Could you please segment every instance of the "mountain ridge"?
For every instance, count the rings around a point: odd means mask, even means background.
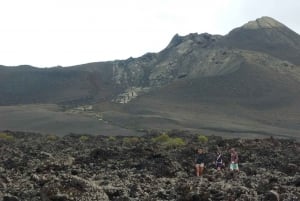
[[[253,21],[250,21],[242,26],[243,28],[248,29],[252,29],[269,28],[282,27],[286,27],[285,25],[274,19],[270,17],[264,16],[262,17],[257,19]]]
[[[295,32],[279,22],[269,17],[264,17],[258,19],[254,21],[251,21],[244,25],[240,27],[234,29],[224,36],[224,40],[220,43],[222,47],[223,46],[228,46],[232,48],[244,49],[249,50],[257,51],[269,54],[273,56],[293,63],[296,65],[300,64],[299,54],[300,48],[300,35]],[[263,24],[263,26],[260,25]]]
[[[103,62],[96,62],[63,68],[59,67],[42,69],[25,66],[13,68],[0,66],[0,102],[1,106],[24,104],[57,104],[65,108],[75,108],[84,105],[92,105],[94,113],[114,125],[132,129],[155,126],[159,126],[163,128],[179,128],[198,129],[199,120],[206,122],[202,127],[209,127],[210,122],[198,117],[206,114],[199,114],[191,109],[189,105],[194,105],[195,111],[204,111],[211,114],[210,119],[225,122],[222,130],[230,130],[235,129],[245,123],[250,131],[256,126],[261,128],[259,132],[265,133],[269,130],[275,134],[277,128],[294,136],[298,128],[296,119],[300,118],[297,107],[299,101],[300,83],[300,36],[279,22],[269,17],[263,17],[235,29],[224,36],[217,35],[192,33],[185,36],[174,35],[166,48],[157,53],[147,53],[140,57]],[[240,123],[234,116],[241,116]],[[275,117],[271,113],[281,113]],[[238,122],[232,124],[230,119]],[[224,118],[224,114],[230,117]],[[6,126],[0,124],[0,128]]]

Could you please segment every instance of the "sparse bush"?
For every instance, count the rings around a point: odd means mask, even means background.
[[[53,134],[49,135],[46,136],[48,137],[46,137],[48,141],[54,141],[58,140],[59,137]]]
[[[178,138],[171,138],[166,142],[166,146],[171,147],[175,147],[184,146],[186,144],[184,140],[182,138],[176,137]]]
[[[152,139],[153,142],[162,144],[163,145],[169,147],[175,147],[184,146],[186,144],[184,140],[183,139],[178,137],[174,138],[169,137],[166,133],[164,133]]]
[[[0,133],[0,139],[7,140],[7,141],[11,141],[15,139],[14,136],[10,135],[6,133]]]
[[[116,141],[116,137],[114,136],[109,136],[108,139],[108,141]]]
[[[137,138],[139,139],[139,142],[144,142],[146,139],[142,137]]]
[[[86,141],[90,138],[87,136],[82,136],[78,139],[82,142]]]
[[[208,138],[207,137],[203,135],[199,135],[198,137],[198,141],[203,144],[204,144],[208,142]]]
[[[160,143],[166,142],[170,140],[170,136],[169,138],[168,134],[164,133],[152,139],[153,142]]]
[[[134,144],[139,142],[139,138],[137,137],[126,137],[123,139],[123,143],[128,144]]]

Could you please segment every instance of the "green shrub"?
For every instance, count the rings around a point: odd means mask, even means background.
[[[114,136],[109,136],[108,139],[108,141],[116,141],[116,137]]]
[[[14,136],[10,135],[6,133],[0,133],[0,139],[1,139],[5,140],[10,141],[15,139]]]
[[[186,144],[184,140],[181,138],[177,137],[173,138],[169,137],[166,133],[164,133],[152,139],[153,142],[158,143],[165,146],[170,147],[175,147],[184,146]]]
[[[78,139],[82,142],[86,141],[90,138],[87,136],[82,136]]]
[[[203,135],[199,135],[198,137],[198,141],[203,144],[204,144],[208,142],[208,138],[207,137]]]
[[[46,137],[48,141],[54,141],[58,140],[59,137],[53,134],[49,135],[46,136],[48,137]]]
[[[170,136],[169,138],[168,134],[164,133],[152,139],[154,141],[152,142],[161,143],[166,142],[170,140]]]
[[[126,137],[123,139],[123,143],[128,144],[134,144],[139,142],[140,141],[138,137]]]
[[[166,146],[171,147],[175,147],[184,146],[186,144],[184,140],[182,138],[178,138],[178,137],[176,138],[170,138],[165,144]]]

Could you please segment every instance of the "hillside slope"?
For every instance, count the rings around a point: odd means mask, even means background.
[[[93,63],[64,68],[59,67],[55,68],[41,69],[27,66],[13,67],[0,67],[0,105],[30,104],[43,103],[60,105],[63,109],[59,112],[63,113],[82,105],[92,105],[92,115],[114,126],[133,130],[152,127],[165,128],[194,129],[212,133],[219,132],[223,135],[270,135],[298,137],[300,113],[300,92],[300,36],[281,23],[269,17],[263,17],[235,29],[225,36],[195,33],[184,36],[175,35],[165,49],[157,53],[148,53],[138,58]],[[13,113],[0,116],[1,119],[14,119]],[[57,113],[52,113],[50,125],[54,126]],[[7,124],[0,124],[0,128],[5,129]],[[36,114],[33,109],[32,115]]]

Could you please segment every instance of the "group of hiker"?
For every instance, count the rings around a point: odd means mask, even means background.
[[[195,162],[196,176],[202,176],[204,169],[206,161],[207,163],[207,158],[206,154],[202,148],[199,148],[197,151],[196,157],[195,158]],[[234,147],[229,150],[230,154],[230,160],[229,169],[232,171],[239,171],[238,162],[238,154]],[[217,151],[216,154],[216,158],[214,162],[215,164],[216,169],[219,171],[225,168],[225,164],[223,160],[223,156],[221,152],[222,151]]]

